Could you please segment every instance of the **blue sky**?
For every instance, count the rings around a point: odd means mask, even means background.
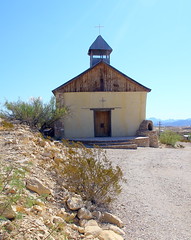
[[[101,35],[113,49],[111,56],[111,65],[152,90],[148,95],[147,102],[147,117],[154,117],[163,119],[174,118],[191,118],[191,14],[191,0],[96,0],[92,1],[86,0],[12,0],[0,0],[0,104],[6,99],[10,101],[16,101],[19,97],[23,100],[27,100],[31,97],[41,96],[46,103],[52,95],[52,90],[67,81],[89,68],[89,57],[87,53],[88,49],[99,34],[98,28],[94,27],[99,24],[104,26],[101,30]]]

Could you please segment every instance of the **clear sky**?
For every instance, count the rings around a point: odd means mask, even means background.
[[[23,100],[27,100],[31,97],[41,96],[46,103],[52,95],[52,90],[89,68],[89,57],[87,53],[88,49],[99,34],[99,29],[94,27],[99,24],[104,26],[101,30],[101,35],[113,49],[111,56],[111,65],[145,86],[152,89],[147,98],[147,117],[154,117],[164,119],[173,118],[178,119],[191,117],[191,14],[191,0],[69,0],[0,0],[0,104],[6,99],[10,101],[16,101],[19,97]]]

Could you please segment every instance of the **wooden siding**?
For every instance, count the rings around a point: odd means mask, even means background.
[[[54,92],[58,91],[59,92],[97,92],[101,91],[112,92],[138,92],[142,91],[149,92],[150,90],[137,82],[131,79],[112,67],[102,62],[93,67],[86,71],[62,86],[58,88],[53,91]]]

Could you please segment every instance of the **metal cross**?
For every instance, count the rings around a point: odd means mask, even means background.
[[[102,97],[103,98],[99,101],[102,103],[102,108],[104,106],[104,102],[106,102],[106,100]]]
[[[96,25],[95,28],[99,28],[99,36],[100,34],[100,28],[103,28],[105,26],[101,26],[100,23],[97,27]]]

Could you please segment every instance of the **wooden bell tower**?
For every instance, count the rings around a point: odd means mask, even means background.
[[[88,51],[88,55],[90,56],[90,67],[94,66],[96,64],[101,61],[103,61],[107,63],[108,64],[110,64],[110,55],[112,51],[112,49],[102,37],[103,36],[99,35],[94,42],[93,42]]]

